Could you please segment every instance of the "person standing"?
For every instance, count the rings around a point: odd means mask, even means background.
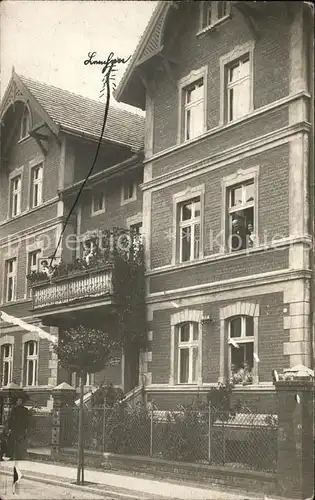
[[[8,419],[7,425],[9,438],[8,441],[9,455],[14,459],[22,459],[25,452],[26,446],[26,442],[27,432],[29,421],[29,413],[28,409],[24,406],[22,397],[18,397],[16,404],[12,409]]]

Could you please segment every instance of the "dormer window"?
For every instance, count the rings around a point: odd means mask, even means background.
[[[204,30],[210,28],[228,18],[230,11],[230,1],[203,1],[199,3],[201,8],[200,19],[200,30]]]
[[[28,136],[30,128],[30,117],[29,112],[27,108],[25,108],[22,116],[20,134],[20,140]]]

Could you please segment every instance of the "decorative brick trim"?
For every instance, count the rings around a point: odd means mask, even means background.
[[[15,338],[14,336],[6,335],[4,337],[0,338],[0,346],[7,344],[13,344],[14,346]]]
[[[226,319],[231,317],[240,315],[242,316],[246,315],[247,316],[258,317],[259,315],[259,305],[255,303],[243,302],[237,302],[235,303],[225,307],[220,310],[220,319]]]

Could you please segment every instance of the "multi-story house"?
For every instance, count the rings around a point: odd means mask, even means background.
[[[114,227],[142,229],[142,194],[138,187],[142,180],[143,117],[111,106],[94,168],[81,195],[75,203],[78,192],[95,159],[102,127],[105,106],[98,102],[19,76],[14,70],[1,106],[0,232],[0,311],[38,326],[53,335],[58,335],[59,329],[77,323],[89,324],[91,318],[104,328],[111,313],[111,271],[105,270],[97,274],[87,271],[76,278],[65,276],[34,288],[33,294],[26,276],[41,271],[42,263],[55,254],[54,263],[66,263],[82,255],[82,239],[88,240],[87,234]],[[32,400],[45,406],[52,388],[63,380],[76,385],[75,376],[58,369],[58,362],[51,343],[37,333],[26,331],[16,325],[0,321],[0,344],[1,352],[0,387],[14,382],[32,394]],[[88,378],[86,385],[101,382],[104,377],[127,391],[132,382],[127,360],[119,354],[115,363],[106,372]]]
[[[221,1],[175,2],[159,2],[117,90],[115,99],[146,111],[143,198],[143,232],[146,243],[146,262],[147,304],[150,346],[146,366],[146,389],[148,398],[165,407],[184,402],[205,393],[219,381],[234,380],[236,391],[258,396],[265,411],[272,396],[272,369],[281,370],[300,364],[313,367],[312,313],[314,308],[312,270],[312,246],[314,207],[313,134],[313,18],[310,2],[229,2]]]

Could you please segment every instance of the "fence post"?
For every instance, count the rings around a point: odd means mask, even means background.
[[[208,412],[208,461],[210,465],[211,463],[211,404],[209,401]]]
[[[106,397],[104,398],[103,409],[103,452],[106,452]]]
[[[154,456],[153,455],[153,413],[154,411],[152,406],[150,412],[151,413],[150,424],[150,457]]]
[[[226,460],[226,446],[225,429],[225,425],[224,418],[222,423],[223,433],[223,465],[225,464]]]
[[[76,392],[74,388],[65,382],[63,382],[52,390],[53,398],[53,407],[52,430],[52,435],[51,450],[52,456],[58,455],[60,448],[63,444],[60,440],[64,437],[60,435],[61,419],[66,417],[62,415],[62,410],[66,407],[73,407],[76,394]]]
[[[291,379],[277,381],[275,384],[276,388],[278,411],[278,430],[277,443],[278,447],[277,468],[277,484],[278,492],[281,496],[294,498],[302,500],[313,497],[314,491],[314,446],[313,448],[314,410],[313,402],[314,394],[314,381],[309,377],[300,377],[293,373]],[[300,372],[302,372],[304,367],[301,367]]]

